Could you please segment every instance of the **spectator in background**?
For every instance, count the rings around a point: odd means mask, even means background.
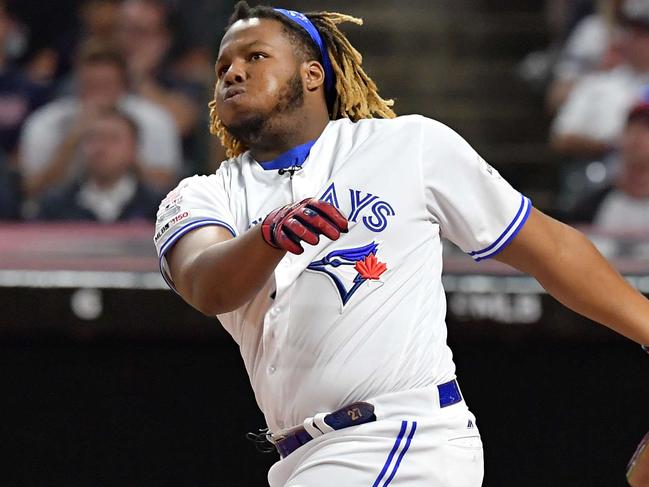
[[[7,156],[11,158],[14,154],[22,125],[29,114],[47,101],[49,92],[47,88],[43,86],[30,81],[24,73],[13,65],[8,57],[9,44],[12,28],[12,21],[6,10],[4,2],[0,1],[0,150]]]
[[[575,157],[594,158],[604,156],[610,149],[615,147],[624,127],[626,115],[633,102],[638,96],[643,85],[649,82],[649,0],[624,0],[621,11],[621,30],[619,42],[620,54],[624,63],[611,70],[586,76],[576,84],[566,102],[560,109],[553,124],[551,142],[552,146],[557,152]]]
[[[75,95],[52,102],[34,113],[26,122],[20,144],[20,165],[24,180],[25,192],[29,198],[37,198],[49,187],[72,179],[77,175],[80,167],[79,145],[84,128],[103,110],[117,105],[136,122],[140,135],[138,150],[142,173],[146,180],[157,188],[166,189],[175,182],[181,162],[180,138],[172,118],[164,109],[138,96],[128,93],[127,74],[124,60],[117,50],[92,42],[82,49],[77,63],[75,75],[77,86]]]
[[[228,20],[236,0],[221,0],[217,2],[209,0],[165,0],[167,4],[174,14],[175,33],[174,38],[174,59],[172,69],[175,77],[197,83],[207,87],[207,98],[206,103],[212,99],[212,89],[214,85],[214,60],[216,56],[222,33],[225,29]]]
[[[553,79],[548,89],[547,102],[550,113],[556,113],[557,109],[565,102],[576,82],[584,76],[600,70],[607,70],[612,69],[622,62],[614,39],[615,24],[621,4],[621,0],[600,0],[596,11],[581,19],[570,33],[563,45],[553,69]]]
[[[81,23],[81,38],[85,40],[93,40],[107,44],[114,43],[118,24],[119,6],[118,0],[86,0],[79,6],[79,15]]]
[[[134,92],[154,103],[164,107],[171,113],[182,136],[188,138],[196,127],[200,111],[198,101],[203,95],[203,88],[188,80],[181,79],[172,72],[170,55],[172,46],[172,38],[170,26],[170,13],[165,3],[161,0],[125,0],[121,3],[119,20],[118,39],[127,62],[128,69]]]
[[[0,152],[0,221],[5,220],[15,220],[19,218],[20,214],[19,208],[20,206],[20,200],[18,174],[12,170],[6,160],[6,156]]]
[[[0,0],[0,220],[15,219],[19,217],[19,210],[21,196],[19,176],[16,167],[16,148],[21,128],[28,115],[48,100],[49,90],[45,87],[30,80],[27,75],[15,66],[11,57],[12,46],[15,42],[17,31],[17,27],[7,10],[5,2]]]
[[[82,171],[79,179],[69,184],[51,190],[41,201],[39,207],[38,218],[44,220],[82,220],[106,223],[138,219],[154,220],[161,195],[146,185],[138,173],[136,160],[137,156],[138,134],[137,125],[125,114],[115,109],[105,109],[96,114],[83,130],[81,139],[82,157]]]
[[[605,230],[618,231],[635,231],[640,230],[649,231],[649,89],[644,96],[630,111],[621,140],[619,158],[619,173],[614,183],[592,194],[579,203],[570,218],[573,222],[593,224]]]

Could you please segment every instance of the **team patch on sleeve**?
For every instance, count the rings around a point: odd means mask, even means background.
[[[154,239],[154,243],[158,243],[160,239],[164,237],[173,226],[191,217],[191,213],[189,211],[185,211],[181,213],[179,206],[177,211],[171,212],[165,217],[170,219],[162,224],[156,232]],[[164,218],[159,217],[158,221],[164,221]]]
[[[173,290],[173,284],[166,258],[168,251],[185,235],[199,228],[207,226],[220,226],[226,228],[235,238],[238,234],[236,220],[231,209],[230,196],[223,182],[222,174],[218,172],[209,176],[192,176],[180,182],[178,186],[168,193],[161,203],[157,212],[155,232],[153,238],[160,262],[160,268],[163,276]]]

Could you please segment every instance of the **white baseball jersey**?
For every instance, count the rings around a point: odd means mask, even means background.
[[[506,246],[522,227],[530,211],[530,201],[514,189],[457,134],[440,123],[417,115],[387,120],[365,120],[354,123],[345,119],[330,122],[311,148],[301,170],[293,176],[278,173],[278,168],[294,164],[288,156],[269,163],[258,163],[247,153],[225,162],[214,175],[186,178],[160,205],[155,240],[165,278],[173,286],[164,255],[185,233],[206,225],[221,225],[236,237],[261,222],[271,210],[313,196],[332,203],[348,218],[350,230],[334,242],[322,236],[317,246],[306,245],[303,255],[286,254],[263,289],[247,305],[217,317],[238,344],[259,405],[273,433],[302,423],[305,418],[386,393],[415,389],[450,381],[456,374],[451,352],[446,343],[445,298],[441,282],[442,264],[441,236],[448,238],[478,261],[493,256]]]

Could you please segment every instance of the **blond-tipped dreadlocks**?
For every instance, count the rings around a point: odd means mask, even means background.
[[[365,72],[362,67],[362,56],[351,44],[347,38],[338,28],[338,24],[347,22],[362,25],[362,19],[343,14],[330,12],[305,13],[318,30],[326,45],[335,75],[335,95],[330,103],[329,112],[332,119],[348,118],[354,121],[371,118],[392,118],[396,116],[392,108],[394,101],[381,98],[375,83]],[[321,60],[317,49],[306,33],[271,8],[262,6],[251,8],[244,2],[239,2],[231,19],[228,28],[236,21],[249,18],[271,18],[282,22],[286,32],[300,40],[309,59]],[[210,114],[210,132],[219,138],[226,151],[227,157],[234,157],[244,152],[247,148],[229,133],[222,124],[216,112],[216,103],[213,99],[209,104]]]

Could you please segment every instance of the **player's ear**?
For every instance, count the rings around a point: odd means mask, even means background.
[[[324,70],[322,66],[319,62],[315,61],[308,61],[303,63],[302,68],[304,83],[307,90],[311,92],[315,91],[324,84],[325,76]]]

